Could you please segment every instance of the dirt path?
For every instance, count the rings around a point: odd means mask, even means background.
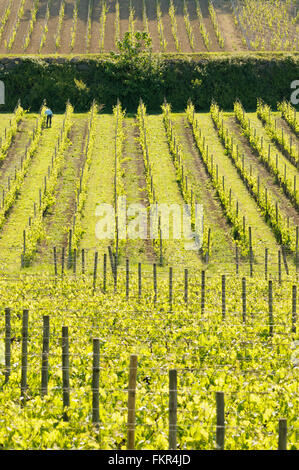
[[[24,7],[24,14],[19,26],[11,52],[16,53],[20,53],[24,52],[23,44],[28,32],[29,24],[29,23],[31,19],[31,11],[33,8],[33,4],[34,0],[26,0]]]
[[[288,128],[288,132],[289,132],[295,136],[296,136],[297,140],[299,139],[299,134],[297,131],[297,135],[295,131],[287,121],[281,116],[279,119],[280,119],[284,126],[285,124],[286,128],[287,130]]]
[[[288,215],[295,225],[299,225],[299,215],[285,195],[280,187],[275,183],[274,179],[261,162],[257,159],[248,143],[247,139],[241,132],[240,126],[236,122],[233,116],[231,116],[226,118],[225,122],[226,122],[231,132],[241,144],[240,151],[241,155],[244,154],[245,158],[245,167],[250,168],[250,164],[252,167],[252,175],[260,175],[261,185],[261,189],[265,186],[270,189],[270,192],[277,201],[280,209],[287,218]]]
[[[20,3],[20,0],[14,0],[12,3],[11,8],[11,12],[6,24],[1,38],[0,49],[0,53],[5,54],[9,51],[5,48],[5,41],[9,42],[9,40],[11,36],[16,19]]]
[[[124,34],[128,31],[129,31],[129,0],[120,0],[119,2],[119,6],[120,26],[120,38],[123,38]]]
[[[104,51],[108,52],[112,50],[115,50],[115,1],[113,0],[107,0],[107,6],[109,9],[106,15],[105,35],[104,36]]]
[[[137,31],[144,31],[143,18],[143,5],[142,0],[133,0],[132,2],[132,6],[134,10],[135,14],[134,15],[135,21],[134,26],[134,30]]]
[[[176,52],[176,48],[172,33],[170,16],[169,15],[169,0],[160,0],[160,3],[162,15],[162,19],[164,31],[164,36],[167,42],[167,52]]]
[[[145,0],[147,17],[149,28],[149,33],[152,39],[152,46],[153,52],[159,52],[161,49],[157,24],[156,5],[155,1],[151,0]]]
[[[214,170],[218,166],[218,173],[220,182],[224,176],[224,181],[227,195],[231,189],[232,207],[236,207],[238,201],[238,211],[241,223],[244,216],[246,228],[251,227],[252,233],[253,247],[254,257],[257,264],[261,267],[264,259],[265,248],[272,252],[277,252],[279,245],[272,229],[267,223],[258,206],[244,183],[241,179],[236,168],[226,153],[209,114],[197,114],[197,120],[209,149],[209,156],[213,155]]]
[[[43,130],[38,147],[34,155],[30,160],[30,164],[25,178],[21,186],[20,192],[10,211],[0,234],[0,258],[7,272],[19,270],[20,264],[20,255],[22,248],[22,238],[23,230],[27,228],[29,217],[33,217],[33,204],[39,200],[39,188],[43,187],[44,176],[47,174],[48,167],[51,163],[51,159],[54,152],[58,134],[62,123],[62,115],[55,118],[51,128]]]
[[[173,238],[174,233],[173,228],[178,227],[179,220],[184,202],[178,181],[177,174],[170,153],[163,121],[162,115],[147,115],[146,119],[147,139],[149,158],[155,193],[155,197],[158,204],[165,204],[173,207],[173,223],[171,229],[169,216],[162,212],[161,217],[161,227],[164,234],[163,250],[164,264],[172,266],[179,266],[183,264],[187,267],[192,268],[200,268],[203,264],[199,250],[189,245],[191,239],[187,240],[183,237]],[[185,229],[188,229],[186,224]]]
[[[53,246],[57,246],[60,253],[62,246],[67,247],[68,235],[67,227],[71,226],[75,208],[75,187],[83,162],[83,150],[86,137],[87,127],[87,117],[76,117],[70,135],[71,145],[67,150],[64,167],[59,178],[56,194],[56,202],[51,208],[45,219],[46,233],[46,238],[40,244],[35,259],[35,264],[40,264],[41,261],[51,263],[53,256]]]
[[[81,0],[79,5],[78,12],[78,20],[77,25],[76,40],[75,45],[73,51],[73,53],[86,53],[86,40],[87,26],[88,12],[89,0],[87,1],[88,0],[83,1]]]
[[[6,187],[7,183],[7,178],[14,176],[15,167],[19,167],[21,158],[25,153],[26,146],[28,143],[30,134],[34,127],[35,123],[35,119],[30,116],[24,119],[20,124],[18,128],[18,131],[10,148],[0,168],[0,187]]]
[[[267,133],[261,121],[257,116],[256,113],[247,113],[247,116],[250,120],[252,130],[256,133],[257,140],[263,138],[263,142],[266,148],[270,147],[272,161],[277,154],[278,160],[278,171],[282,178],[284,178],[285,171],[287,179],[292,188],[295,175],[298,179],[298,172],[297,168],[293,165],[283,152],[281,152],[278,145],[274,142],[272,140]],[[258,155],[256,158],[258,159]]]
[[[99,0],[95,0],[94,2],[92,16],[91,30],[91,34],[89,50],[92,53],[99,53],[100,51],[99,43],[101,34],[101,25],[100,21],[102,9],[102,2]]]
[[[277,128],[283,128],[285,133],[289,136],[293,136],[292,137],[294,143],[296,142],[298,148],[299,143],[299,139],[296,135],[295,131],[289,125],[282,117],[279,117],[275,116],[275,117],[277,124]]]
[[[50,14],[48,22],[48,30],[45,43],[44,44],[42,50],[42,54],[51,54],[55,53],[55,36],[57,29],[59,11],[60,1],[58,0],[53,0],[50,9]]]
[[[70,53],[71,51],[70,45],[71,41],[72,30],[73,24],[73,18],[74,6],[75,0],[72,0],[72,2],[65,2],[65,8],[64,17],[61,30],[61,42],[60,46],[57,50],[58,53]],[[78,11],[78,19],[76,33],[75,44],[73,52],[76,50],[76,52],[85,52],[85,34],[84,39],[80,37],[79,31],[80,15],[80,7],[83,2],[81,0],[80,5]],[[60,4],[58,8],[55,36],[57,30],[58,24],[59,12]],[[79,44],[80,48],[78,51],[78,45]]]
[[[178,36],[179,41],[181,45],[181,51],[185,53],[188,53],[193,52],[191,47],[190,44],[186,29],[184,18],[183,3],[181,0],[174,0],[174,4],[176,11],[177,30]]]
[[[184,155],[187,151],[191,157],[189,162],[188,169],[193,172],[193,177],[200,194],[200,202],[204,205],[205,224],[210,227],[213,232],[213,237],[215,241],[212,251],[212,256],[223,260],[225,255],[227,256],[226,262],[233,263],[234,243],[231,233],[231,228],[227,222],[206,169],[195,145],[191,129],[185,117],[182,117],[180,121],[180,140],[184,150]]]
[[[204,23],[207,31],[209,35],[210,43],[210,51],[213,52],[217,52],[222,50],[219,45],[215,32],[210,16],[210,14],[208,8],[208,0],[200,0],[200,6],[204,20]]]
[[[146,189],[145,169],[140,146],[136,142],[138,135],[135,119],[130,118],[125,119],[125,127],[126,137],[123,154],[125,155],[125,160],[122,164],[124,171],[124,176],[125,192],[128,205],[134,203],[140,204],[144,207],[149,208],[149,202]],[[145,240],[127,240],[124,250],[124,256],[128,258],[134,258],[139,262],[154,263],[156,260],[156,256],[153,247],[152,242],[149,238]],[[132,224],[132,217],[130,221]]]
[[[26,48],[26,53],[33,54],[37,54],[39,50],[41,40],[44,29],[45,20],[46,12],[46,7],[47,5],[45,1],[41,2],[37,13],[36,20],[33,31],[32,32],[29,45],[27,49]],[[28,27],[29,25],[27,23],[26,35],[27,33]]]
[[[206,47],[202,38],[200,31],[199,22],[196,9],[196,5],[195,0],[190,0],[186,2],[188,7],[189,17],[190,23],[192,27],[194,38],[194,52],[205,51],[207,51]]]
[[[225,45],[224,49],[228,51],[243,51],[248,50],[246,46],[243,42],[241,33],[238,28],[235,24],[233,16],[231,7],[229,3],[223,0],[214,0],[214,5],[217,15],[220,27],[224,37],[225,41]]]
[[[296,148],[297,150],[297,156],[299,152],[299,138],[298,138],[293,130],[288,124],[282,117],[276,117],[275,115],[276,124],[278,132],[282,133],[281,132],[282,128],[283,129],[284,137],[287,143],[287,147],[289,151],[290,147],[290,138],[292,138],[292,149]],[[296,168],[295,164],[294,167]]]
[[[8,0],[5,0],[1,2],[0,5],[0,18],[1,20],[6,10],[8,4]]]

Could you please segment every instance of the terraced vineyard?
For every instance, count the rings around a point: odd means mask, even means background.
[[[145,106],[141,103],[135,116],[126,115],[119,102],[112,115],[100,113],[95,104],[88,114],[75,114],[72,105],[67,103],[65,115],[56,115],[52,128],[46,128],[43,115],[26,114],[19,104],[13,115],[2,116],[1,179],[2,200],[0,210],[1,242],[1,271],[13,273],[22,270],[35,273],[41,270],[52,274],[54,267],[53,248],[57,248],[57,259],[61,260],[62,248],[73,266],[74,254],[79,260],[84,249],[86,265],[91,272],[93,268],[93,253],[96,249],[101,257],[111,245],[122,265],[128,257],[133,264],[158,262],[162,268],[183,261],[188,266],[198,269],[206,268],[212,272],[238,269],[263,274],[267,249],[269,266],[277,270],[278,251],[281,253],[285,273],[295,272],[298,253],[298,213],[299,201],[297,175],[298,159],[298,136],[281,112],[273,112],[260,101],[257,113],[246,113],[240,103],[235,103],[235,113],[223,113],[215,103],[208,114],[196,114],[190,103],[183,114],[172,114],[170,105],[164,104],[161,115],[147,115]],[[201,244],[197,249],[188,248],[188,233],[179,241],[174,226],[170,232],[170,237],[166,237],[169,222],[164,214],[157,233],[139,230],[140,214],[133,204],[139,204],[146,211],[162,203],[190,206],[190,226],[195,227],[198,218],[198,234],[203,224]],[[101,233],[102,204],[114,206],[116,201],[119,212],[119,227],[114,224],[110,235]],[[196,204],[203,204],[203,215],[195,215]],[[120,213],[122,201],[128,206],[124,216]],[[295,115],[288,104],[291,118]],[[126,231],[121,225],[129,226]]]
[[[0,245],[1,273],[0,370],[2,382],[0,444],[2,448],[50,448],[119,449],[135,447],[139,449],[207,449],[211,448],[252,449],[297,448],[298,383],[296,377],[298,363],[297,306],[298,236],[298,122],[295,110],[286,102],[278,104],[280,111],[273,112],[260,100],[255,113],[247,113],[238,101],[232,113],[223,112],[212,102],[210,113],[197,113],[190,101],[184,113],[172,113],[170,104],[165,102],[159,115],[149,115],[141,100],[136,115],[127,115],[119,101],[111,114],[104,114],[94,102],[88,114],[77,114],[68,101],[64,115],[54,115],[52,127],[45,126],[44,104],[38,114],[25,113],[19,102],[13,114],[0,116],[1,148],[1,168]],[[156,213],[156,230],[143,232],[141,215],[164,204],[188,205],[188,219],[193,232],[176,238],[174,221],[168,225],[167,213]],[[104,217],[109,204],[116,209],[113,220]],[[189,245],[199,236],[202,246]],[[202,204],[204,212],[197,214],[197,204]],[[137,400],[130,392],[136,386]],[[170,238],[165,236],[170,226]],[[285,422],[288,428],[286,443]]]
[[[109,52],[116,49],[117,41],[128,31],[147,31],[152,38],[153,52],[204,52],[256,50],[298,50],[298,1],[290,0],[286,2],[270,0],[261,2],[234,0],[233,2],[221,0],[60,0],[0,0],[0,53],[24,54],[76,54]]]

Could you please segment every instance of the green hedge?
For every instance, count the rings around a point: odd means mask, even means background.
[[[213,97],[224,110],[232,110],[234,100],[239,98],[247,110],[255,110],[258,96],[275,109],[277,102],[285,98],[290,99],[291,92],[290,85],[293,80],[299,79],[299,54],[267,53],[223,54],[202,54],[154,56],[153,64],[147,67],[133,66],[116,62],[108,56],[48,57],[0,57],[0,80],[4,81],[6,89],[6,104],[0,106],[0,111],[12,111],[19,97],[23,106],[32,111],[37,111],[44,97],[55,112],[63,112],[68,97],[78,113],[88,111],[93,98],[105,105],[105,110],[110,112],[118,97],[128,112],[135,112],[140,98],[146,103],[149,112],[160,112],[160,107],[165,97],[172,105],[174,111],[183,111],[189,97],[200,111],[208,111]]]

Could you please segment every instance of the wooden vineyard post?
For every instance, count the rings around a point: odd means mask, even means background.
[[[205,310],[205,270],[202,270],[201,275],[202,273],[201,280],[201,315],[203,315]]]
[[[279,249],[278,251],[278,278],[280,285],[281,283],[281,253]]]
[[[69,230],[68,251],[68,266],[67,264],[68,269],[70,269],[72,265],[72,229]]]
[[[295,258],[296,270],[296,274],[298,271],[299,262],[298,251],[299,235],[299,228],[297,225],[296,228],[296,251]]]
[[[114,292],[116,292],[117,286],[117,270],[116,259],[113,254],[112,251],[111,246],[108,246],[109,257],[110,259],[111,268],[113,276],[114,282]]]
[[[287,275],[289,275],[289,271],[287,259],[286,251],[284,246],[282,244],[282,256],[285,269]]]
[[[118,268],[118,256],[117,251],[114,256],[114,293],[118,292],[117,291],[117,284]]]
[[[96,250],[94,260],[93,281],[93,294],[94,296],[96,284],[97,270],[98,252]]]
[[[107,255],[108,254],[104,253],[103,258],[103,292],[106,293],[107,274]]]
[[[296,313],[297,306],[296,308],[297,302],[297,287],[298,286],[294,285],[292,287],[292,332],[295,333],[296,333],[296,324],[297,312]]]
[[[268,275],[268,248],[265,248],[265,278],[267,281]]]
[[[42,359],[41,382],[41,395],[42,397],[48,394],[48,377],[49,359],[48,361],[49,353],[49,343],[50,327],[50,323],[49,316],[43,316],[43,338]]]
[[[173,293],[173,270],[171,266],[169,269],[169,302],[170,310],[172,309]]]
[[[128,301],[129,297],[129,259],[126,259],[126,298]]]
[[[57,275],[57,256],[56,247],[53,248],[54,264],[54,273],[56,277]]]
[[[252,231],[250,226],[249,228],[249,243],[250,259],[250,277],[254,276],[253,275],[253,257],[252,240]]]
[[[243,323],[246,323],[246,278],[242,278],[242,319]]]
[[[176,450],[177,446],[177,370],[173,369],[169,371],[169,450]]]
[[[11,370],[11,312],[10,308],[5,308],[5,383],[7,383],[8,382]]]
[[[92,381],[92,422],[97,425],[99,422],[99,389],[100,367],[100,339],[94,337],[93,342],[93,358]]]
[[[155,262],[153,265],[153,279],[154,295],[154,302],[156,305],[157,299],[157,267]]]
[[[216,431],[216,448],[219,450],[224,450],[225,427],[225,419],[224,396],[224,392],[216,392],[216,412],[217,416]]]
[[[187,306],[188,303],[188,271],[187,267],[184,271],[184,301]]]
[[[272,336],[273,336],[273,295],[272,282],[273,281],[269,280],[268,299],[269,317],[269,335]]]
[[[21,257],[21,266],[22,268],[25,267],[25,263],[26,247],[26,230],[23,230],[23,251]]]
[[[159,259],[160,266],[163,266],[163,248],[162,233],[161,220],[161,216],[159,216],[159,224],[158,222],[159,228],[158,226],[159,234],[159,251],[160,261]]]
[[[225,319],[226,311],[226,276],[224,275],[222,275],[222,317],[223,321]]]
[[[208,232],[208,238],[207,249],[205,258],[205,262],[208,263],[209,261],[210,245],[210,240],[211,230],[209,227]]]
[[[136,394],[136,387],[137,365],[137,355],[131,355],[130,358],[129,379],[128,394],[128,411],[127,434],[127,450],[131,450],[135,448],[135,416]]]
[[[236,243],[235,247],[236,251],[236,273],[238,276],[239,272],[239,257],[238,246]]]
[[[114,277],[114,263],[112,250],[110,244],[108,247],[109,258],[110,260],[111,270]]]
[[[287,450],[287,421],[285,418],[281,418],[280,420],[279,418],[279,433],[278,446],[278,450]]]
[[[62,251],[61,264],[61,274],[63,277],[64,272],[65,256],[65,249],[66,248],[62,247]]]
[[[63,325],[62,330],[62,375],[63,397],[63,420],[68,422],[68,417],[66,409],[70,404],[70,397],[69,374],[69,346],[68,327]]]
[[[24,309],[23,311],[22,326],[22,340],[21,363],[21,396],[22,404],[24,404],[26,400],[25,401],[25,397],[27,389],[27,380],[28,358],[28,313],[29,315],[28,309]]]
[[[138,266],[138,296],[139,300],[141,298],[142,290],[142,277],[141,264],[139,261]]]
[[[75,248],[73,251],[73,272],[76,276],[76,267],[77,255],[77,251]]]
[[[85,252],[84,248],[82,248],[81,253],[81,272],[83,276],[85,273]]]

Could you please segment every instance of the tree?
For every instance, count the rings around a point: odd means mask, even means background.
[[[117,45],[119,53],[112,52],[110,53],[112,57],[116,58],[118,61],[132,65],[136,65],[143,64],[151,59],[152,47],[151,49],[152,40],[150,36],[147,32],[142,32],[138,31],[133,34],[130,32],[126,32],[122,40],[118,40]]]

